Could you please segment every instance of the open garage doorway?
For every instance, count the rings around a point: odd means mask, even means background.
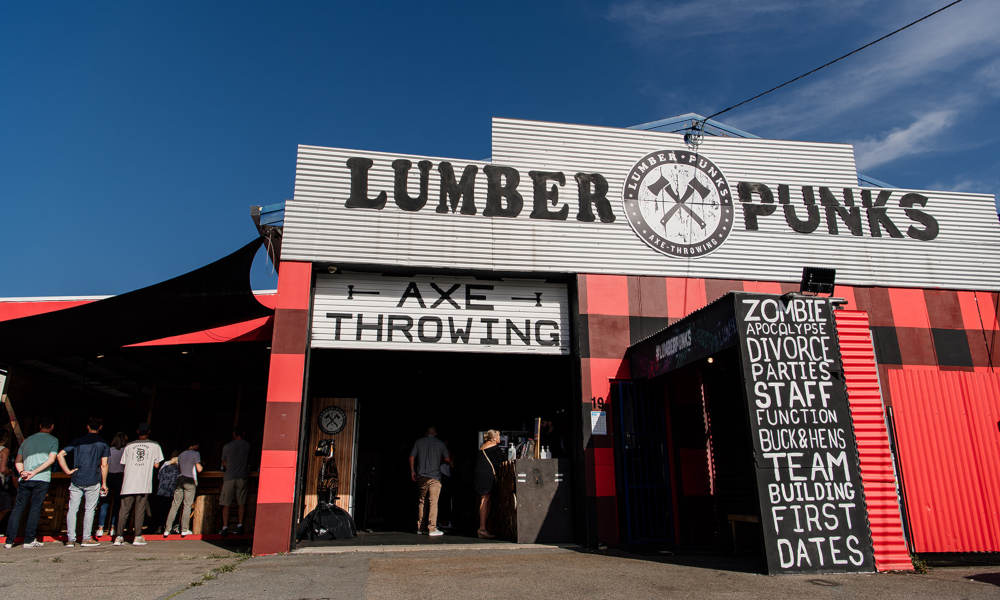
[[[314,350],[311,357],[309,388],[310,406],[306,408],[306,440],[313,439],[324,404],[341,404],[350,407],[354,401],[356,422],[333,436],[338,453],[354,453],[351,461],[338,458],[340,506],[351,511],[363,538],[366,533],[382,534],[380,543],[413,543],[416,539],[416,490],[410,476],[408,457],[415,441],[433,425],[452,456],[451,476],[444,478],[437,523],[446,533],[445,538],[473,541],[478,527],[478,499],[471,482],[483,431],[499,429],[504,444],[516,444],[533,435],[536,417],[542,419],[542,442],[553,458],[569,460],[576,471],[579,457],[579,407],[574,404],[574,365],[570,356],[550,356],[366,350]],[[317,472],[306,464],[300,518],[315,501],[315,487],[309,480]],[[312,448],[305,448],[306,462],[316,461]]]

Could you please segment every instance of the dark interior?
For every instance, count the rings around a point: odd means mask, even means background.
[[[237,425],[246,430],[250,442],[257,453],[251,453],[252,462],[258,457],[263,428],[269,353],[266,342],[246,342],[177,346],[128,347],[95,355],[52,356],[21,361],[7,366],[10,370],[7,391],[25,436],[36,432],[38,418],[46,414],[55,420],[54,434],[63,445],[84,432],[88,417],[96,416],[104,419],[103,435],[108,441],[120,430],[134,440],[138,423],[148,421],[152,428],[151,438],[159,442],[168,457],[173,450],[184,450],[191,441],[198,441],[206,470],[219,469],[222,446],[230,440],[233,426]]]
[[[408,457],[414,441],[423,435],[427,426],[436,426],[439,438],[447,444],[455,465],[451,479],[445,481],[440,503],[439,521],[451,535],[474,535],[478,526],[477,515],[478,499],[471,486],[472,472],[478,452],[478,432],[493,429],[514,434],[531,432],[534,418],[539,417],[552,423],[543,430],[543,444],[549,446],[554,458],[572,458],[575,441],[572,421],[573,393],[573,373],[571,357],[437,352],[318,350],[311,354],[309,396],[357,397],[359,405],[359,455],[357,465],[356,521],[360,530],[412,532],[415,528],[415,490],[409,474]]]
[[[762,543],[759,524],[752,521],[759,513],[751,445],[738,353],[734,347],[714,355],[709,363],[707,357],[679,369],[640,384],[646,386],[645,393],[637,397],[666,404],[666,437],[668,441],[670,492],[673,497],[672,523],[673,535],[664,537],[678,552],[760,554]],[[660,465],[650,464],[645,467],[651,473]]]

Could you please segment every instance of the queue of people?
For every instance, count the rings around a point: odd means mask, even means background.
[[[44,545],[37,537],[38,523],[50,484],[53,465],[57,464],[70,479],[68,509],[66,517],[66,546],[99,546],[106,526],[115,546],[125,545],[125,532],[131,515],[134,534],[131,545],[145,545],[144,528],[147,515],[153,514],[165,539],[175,532],[184,537],[192,534],[191,522],[199,475],[204,469],[197,442],[191,441],[182,452],[175,452],[166,461],[160,444],[150,439],[151,428],[144,422],[137,427],[137,439],[129,441],[126,434],[118,432],[109,445],[100,435],[104,423],[98,418],[90,418],[86,424],[86,433],[60,449],[52,419],[41,418],[38,431],[24,440],[12,461],[7,460],[12,453],[9,435],[0,435],[0,519],[9,511],[4,547],[11,548],[24,520],[24,548],[34,548]],[[221,534],[243,534],[250,448],[243,432],[237,430],[223,449],[224,484],[219,499],[223,517]],[[229,517],[231,504],[238,505],[238,523],[230,529]],[[82,540],[77,539],[77,518],[83,504]],[[154,511],[150,513],[149,498],[153,495]],[[153,494],[154,475],[157,485]]]

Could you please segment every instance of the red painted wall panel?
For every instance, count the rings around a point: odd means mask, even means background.
[[[965,372],[928,369],[894,369],[889,372],[889,382],[892,390],[898,450],[902,471],[914,550],[918,552],[1000,552],[1000,432],[996,429],[1000,414],[1000,371]]]
[[[880,571],[909,570],[913,569],[903,532],[901,515],[896,487],[896,480],[868,318],[866,312],[842,310],[835,313],[850,407],[858,448],[862,479],[874,549],[876,569]]]

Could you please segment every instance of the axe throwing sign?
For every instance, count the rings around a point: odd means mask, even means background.
[[[678,257],[698,257],[712,252],[724,242],[732,229],[734,212],[729,185],[722,173],[710,160],[693,152],[665,150],[648,154],[635,164],[627,176],[623,190],[623,200],[626,216],[635,233],[650,247],[666,255]]]
[[[355,348],[474,352],[549,354],[569,354],[568,295],[564,284],[528,279],[478,279],[474,277],[431,276],[427,275],[394,276],[366,273],[343,273],[317,276],[313,315],[312,346],[327,348]]]

